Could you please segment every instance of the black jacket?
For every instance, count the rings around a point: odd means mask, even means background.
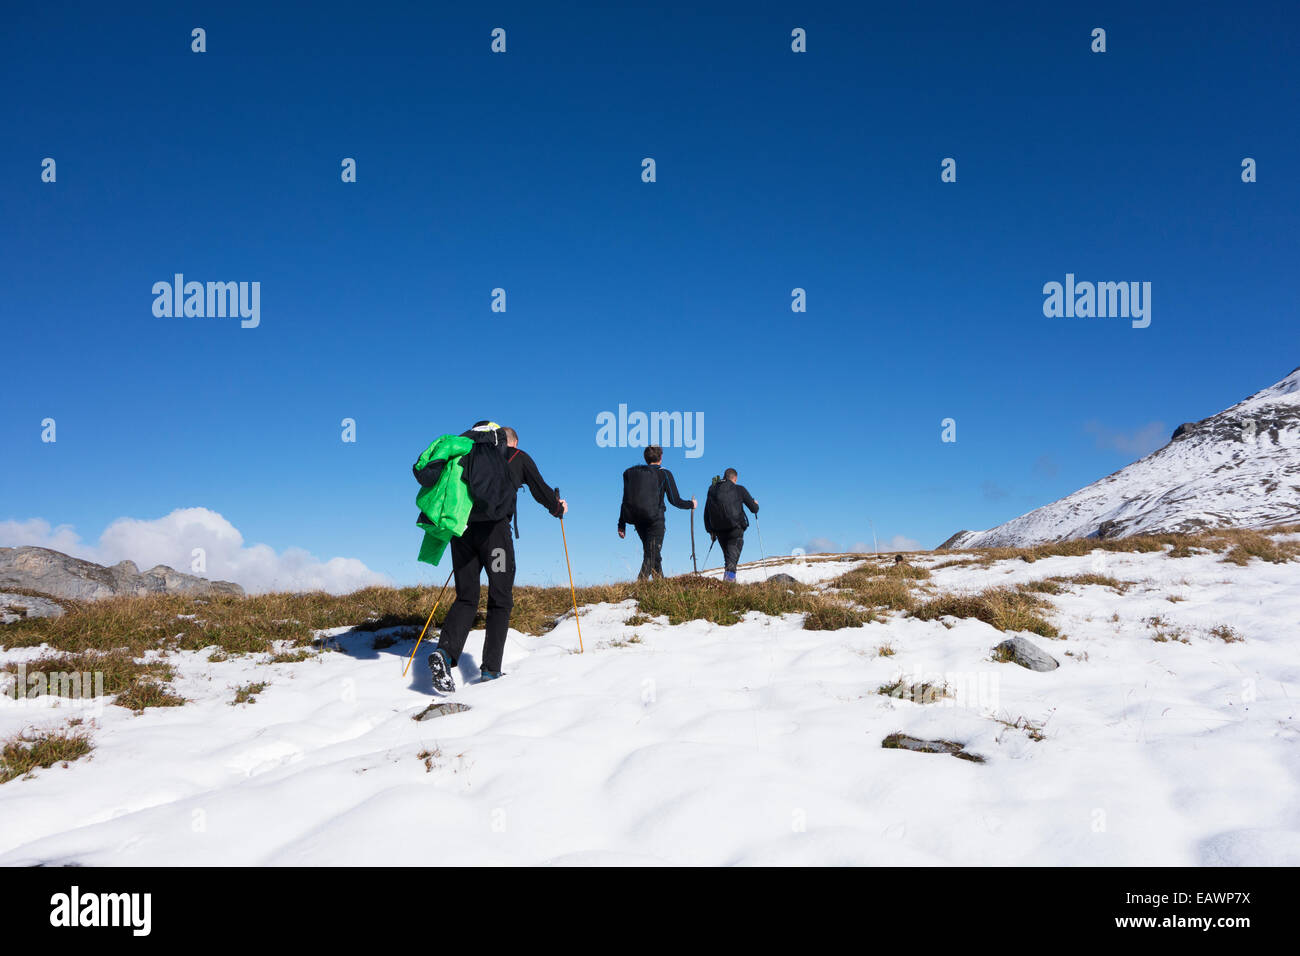
[[[666,510],[664,502],[665,494],[670,503],[681,509],[692,509],[692,502],[681,498],[671,472],[657,464],[651,465],[646,464],[631,467],[624,472],[624,494],[618,522],[618,531],[625,531],[627,524],[647,523],[662,520]]]
[[[708,492],[704,512],[704,527],[706,532],[713,536],[738,530],[742,531],[748,527],[748,521],[743,508],[748,508],[753,514],[757,515],[759,508],[745,487],[726,479],[721,479],[713,484]]]
[[[526,484],[535,500],[544,507],[555,517],[562,517],[563,511],[554,489],[544,482],[534,461],[529,454],[516,447],[507,451],[507,462],[516,491]]]
[[[516,492],[526,483],[534,498],[556,517],[562,517],[563,511],[555,491],[544,482],[533,459],[520,449],[507,447],[504,429],[478,431],[471,429],[461,435],[474,441],[474,447],[465,457],[462,465],[466,484],[477,491],[469,518],[469,522],[496,521],[516,515]],[[413,469],[414,475],[423,487],[434,487],[447,463],[443,459],[431,462],[422,469]]]

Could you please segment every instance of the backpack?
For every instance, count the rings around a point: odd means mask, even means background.
[[[720,533],[746,527],[747,523],[742,512],[739,491],[734,483],[724,480],[719,476],[714,476],[706,502],[706,515],[711,533]]]
[[[661,517],[662,483],[662,472],[647,466],[635,466],[624,471],[623,517],[630,523],[637,524],[655,522]]]
[[[469,522],[494,521],[510,517],[515,511],[516,491],[507,462],[508,447],[501,428],[481,431],[474,430],[464,435],[474,440],[474,447],[463,459],[463,480],[474,502]]]

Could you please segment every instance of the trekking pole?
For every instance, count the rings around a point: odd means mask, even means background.
[[[716,537],[711,537],[710,545],[708,549],[706,549],[706,557],[704,562],[707,570],[707,564],[709,555],[711,552],[712,547],[716,540]]]
[[[698,576],[699,570],[696,561],[695,541],[694,530],[694,523],[695,509],[691,509],[691,546],[692,552],[691,554],[693,566],[693,572]]]
[[[432,609],[415,647],[403,670],[403,677],[406,674],[425,633],[429,626],[445,592],[454,572],[454,567],[448,577]]]
[[[562,512],[560,519],[566,562],[571,588],[571,594],[575,615],[575,625],[577,629],[580,648],[580,654],[584,651],[582,640],[577,606],[576,601],[576,591],[574,587],[570,561],[567,546],[567,536],[564,530],[564,521]],[[556,486],[555,491],[557,501],[560,497],[560,490]]]
[[[765,581],[770,579],[770,573],[766,563],[765,551],[763,546],[761,532],[761,526],[756,513],[754,516],[756,530],[758,535],[760,547],[760,553],[765,573]]]

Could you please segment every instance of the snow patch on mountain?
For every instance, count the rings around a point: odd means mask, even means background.
[[[1084,537],[1111,538],[1143,533],[1188,532],[1214,527],[1264,528],[1300,521],[1300,367],[1279,382],[1202,421],[1179,425],[1168,444],[1134,463],[1074,493],[987,531],[960,531],[939,547],[948,549],[1030,545]]]

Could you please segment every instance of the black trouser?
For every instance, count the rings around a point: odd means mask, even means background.
[[[665,534],[665,524],[662,518],[657,521],[633,524],[643,544],[643,561],[637,580],[649,579],[653,576],[663,577],[662,562],[662,547]]]
[[[743,546],[744,529],[738,528],[717,533],[717,538],[723,554],[725,563],[725,571],[735,573]]]
[[[512,593],[515,570],[515,558],[509,518],[493,522],[471,522],[462,536],[452,539],[450,545],[457,596],[442,625],[438,646],[447,653],[455,666],[477,613],[480,594],[480,572],[486,568],[488,576],[488,591],[486,629],[481,669],[500,672],[513,598]]]

